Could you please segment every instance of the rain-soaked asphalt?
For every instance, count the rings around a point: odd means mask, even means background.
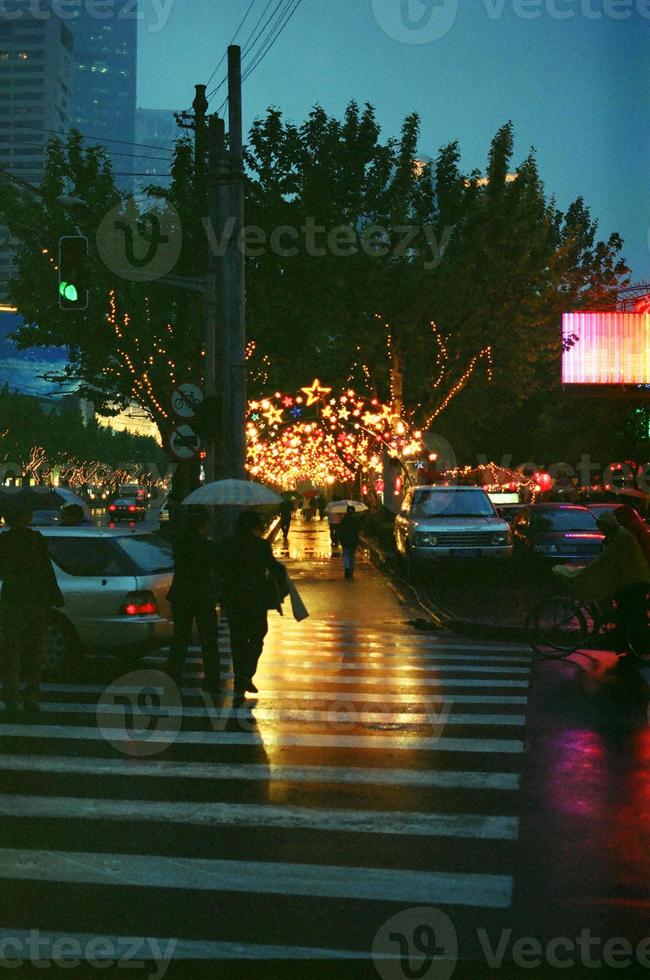
[[[162,657],[146,658],[144,679],[127,675],[115,661],[90,659],[77,675],[46,686],[46,706],[38,724],[0,727],[1,888],[0,941],[13,940],[26,955],[29,930],[39,930],[43,961],[62,936],[87,951],[91,937],[104,936],[115,960],[150,936],[139,958],[323,958],[363,962],[373,953],[381,976],[410,977],[432,942],[438,958],[427,976],[444,980],[456,957],[467,964],[504,961],[540,960],[538,976],[577,975],[590,929],[592,962],[602,956],[606,939],[630,943],[633,964],[649,931],[650,736],[645,715],[645,684],[613,679],[611,654],[576,655],[566,664],[534,664],[525,646],[416,631],[411,624],[419,613],[404,605],[376,570],[362,562],[354,582],[344,581],[340,558],[331,554],[326,525],[296,523],[287,546],[276,544],[311,614],[304,624],[271,613],[269,635],[256,681],[261,694],[234,713],[230,694],[216,704],[202,694],[199,652],[189,663],[182,693],[157,687]],[[410,947],[413,961],[386,962]],[[223,650],[229,649],[226,624],[222,626]]]

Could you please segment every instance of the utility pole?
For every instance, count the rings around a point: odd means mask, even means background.
[[[239,45],[228,48],[229,142],[228,152],[221,165],[219,177],[219,228],[222,235],[227,232],[228,241],[225,255],[220,264],[220,286],[221,306],[220,329],[218,333],[218,359],[222,392],[221,433],[217,465],[218,478],[245,479],[246,446],[245,433],[247,403],[246,386],[245,267],[242,236],[244,225],[244,184],[241,51]]]
[[[177,116],[178,126],[195,130],[195,185],[200,207],[207,186],[208,214],[217,241],[226,242],[224,254],[217,258],[209,242],[204,297],[205,358],[205,398],[216,396],[219,404],[219,434],[216,440],[207,439],[206,479],[246,479],[246,423],[247,403],[246,380],[245,261],[242,239],[244,224],[244,187],[241,47],[231,45],[228,50],[229,140],[226,148],[225,122],[216,115],[209,116],[205,85],[197,85],[193,106],[194,114],[182,113]]]

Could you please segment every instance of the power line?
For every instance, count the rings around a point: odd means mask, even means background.
[[[131,154],[123,152],[107,150],[112,156],[121,157],[125,157],[129,159],[142,159],[160,162],[170,163],[170,157],[152,157],[142,154]],[[13,144],[14,148],[20,148],[40,150],[39,149],[45,150],[45,148],[42,144],[17,142]]]
[[[276,15],[282,4],[286,0],[278,0],[277,4],[274,11],[266,21],[260,31],[256,34],[258,28],[275,0],[267,0],[265,8],[252,29],[250,34],[242,49],[242,58],[247,53],[251,46],[251,40],[254,36],[256,41]],[[227,74],[216,87],[208,93],[208,99],[216,94],[223,86],[227,81]]]
[[[281,14],[279,19],[273,15],[271,19],[275,21],[271,30],[266,36],[259,51],[252,59],[246,69],[242,78],[242,82],[246,81],[268,54],[278,40],[293,18],[303,0],[289,0]],[[228,101],[228,95],[218,109],[219,115]],[[291,9],[291,3],[295,4]]]
[[[81,134],[84,140],[95,139],[109,143],[113,143],[121,145],[157,150],[168,153],[171,158],[172,152],[167,147],[156,145],[152,145],[114,139],[101,136]],[[20,127],[20,131],[44,133],[50,133],[55,135],[60,138],[67,134],[56,130],[31,126],[26,127]],[[118,155],[116,151],[109,150],[107,151]]]
[[[236,30],[229,44],[233,45],[250,14],[255,4],[256,0],[251,0],[250,4],[244,16]],[[206,88],[208,88],[225,60],[228,52],[226,51],[219,62],[217,66],[208,80]]]
[[[243,77],[244,82],[253,72],[270,51],[278,40],[289,24],[302,3],[302,0],[295,0],[294,6],[290,11],[288,15],[272,39],[250,67],[246,71]]]

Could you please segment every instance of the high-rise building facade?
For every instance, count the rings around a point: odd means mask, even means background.
[[[159,183],[163,186],[168,186],[174,141],[180,136],[172,110],[138,108],[136,114],[136,136],[138,159],[137,170],[140,175],[135,181],[134,186],[137,192],[143,192],[146,186]]]
[[[42,178],[46,143],[54,136],[63,134],[69,128],[71,119],[73,75],[73,34],[67,22],[52,15],[50,0],[8,0],[0,6],[0,180],[4,171],[29,184],[39,185]],[[0,303],[6,298],[6,284],[14,269],[14,256],[6,231],[0,227]]]
[[[113,4],[113,16],[97,18],[92,4],[82,4],[77,18],[73,21],[75,62],[74,93],[71,124],[93,144],[104,145],[111,152],[115,173],[121,175],[115,179],[121,189],[130,190],[132,181],[128,175],[134,171],[134,148],[136,121],[137,75],[137,19],[135,15],[125,16],[129,5]]]

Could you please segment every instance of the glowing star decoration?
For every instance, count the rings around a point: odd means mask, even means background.
[[[271,426],[281,424],[283,420],[283,414],[282,410],[270,405],[264,413],[270,427]]]
[[[308,398],[278,393],[261,401],[249,403],[247,426],[247,467],[252,476],[270,483],[282,490],[292,490],[304,480],[321,487],[353,482],[359,474],[372,492],[377,492],[383,473],[384,450],[394,457],[404,460],[416,458],[425,452],[420,433],[414,433],[408,421],[395,414],[392,407],[381,405],[376,398],[364,398],[352,391],[340,394],[321,407],[323,396],[332,392],[317,381],[312,386],[301,389]],[[262,412],[269,425],[265,428],[259,424]]]
[[[331,393],[332,389],[322,386],[319,379],[315,379],[311,387],[305,387],[300,389],[307,397],[307,406],[310,407],[314,405]]]

